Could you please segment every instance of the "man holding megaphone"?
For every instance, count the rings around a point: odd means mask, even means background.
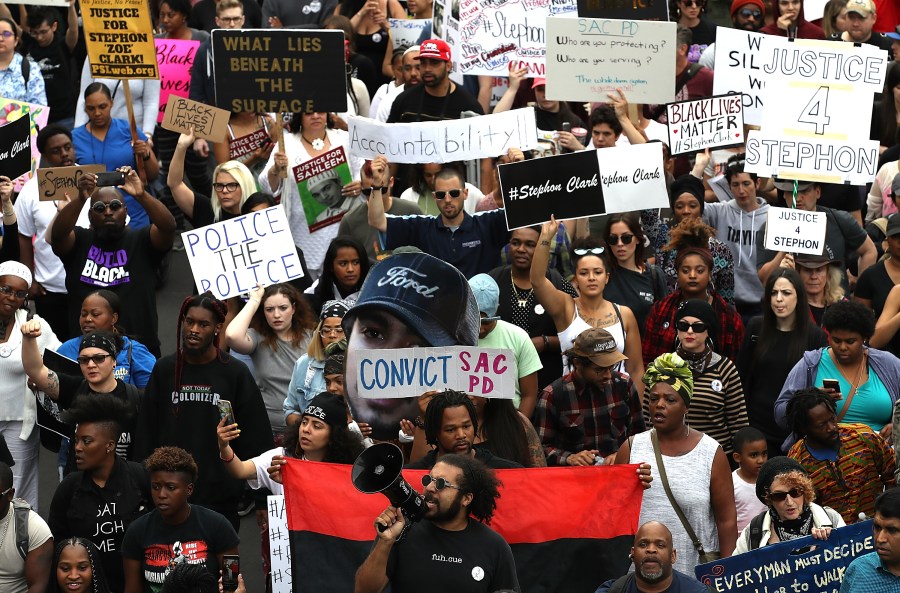
[[[407,521],[402,512],[393,506],[387,508],[375,521],[377,537],[372,551],[356,573],[355,593],[381,593],[390,583],[393,593],[419,593],[426,585],[430,593],[489,593],[504,589],[520,591],[511,549],[501,536],[485,525],[490,522],[497,504],[500,483],[491,469],[473,457],[450,454],[443,455],[428,474],[423,476],[425,510],[424,521],[412,525],[403,541],[398,541]]]

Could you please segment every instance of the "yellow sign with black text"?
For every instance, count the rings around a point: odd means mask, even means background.
[[[92,77],[97,78],[128,79],[154,79],[159,78],[155,46],[152,31],[149,6],[146,0],[81,0],[81,5],[86,44],[90,60]]]

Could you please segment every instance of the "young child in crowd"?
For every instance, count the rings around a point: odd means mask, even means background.
[[[767,508],[756,496],[756,482],[761,467],[768,460],[767,443],[765,437],[758,429],[751,427],[744,427],[737,431],[733,438],[733,459],[739,465],[732,474],[735,500],[737,512],[737,527],[738,533],[742,532],[752,519]]]

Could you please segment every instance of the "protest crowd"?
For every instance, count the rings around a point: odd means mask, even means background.
[[[593,1],[349,0],[53,0],[36,4],[0,3],[0,554],[0,591],[123,593],[334,591],[639,592],[763,591],[750,575],[797,553],[813,553],[863,522],[865,546],[850,545],[833,580],[802,591],[899,592],[900,583],[900,458],[892,441],[900,426],[900,12],[896,0],[670,0],[667,6]],[[287,586],[273,548],[268,495],[283,496],[294,557]],[[156,302],[177,258],[188,260],[196,287],[173,317]],[[694,568],[715,560],[749,575],[724,587]],[[580,538],[609,541],[612,552],[557,554]],[[259,541],[242,541],[237,532],[244,516],[256,517]],[[40,457],[54,460],[59,482],[39,478]],[[262,570],[251,579],[238,561],[253,554]],[[706,12],[715,1],[728,16],[715,23]],[[420,497],[395,499],[406,479]],[[160,327],[177,327],[174,345],[162,339]],[[810,537],[801,552],[778,543]],[[489,33],[497,48],[475,46]]]

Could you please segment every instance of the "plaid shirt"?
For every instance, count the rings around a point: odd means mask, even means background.
[[[639,396],[631,379],[617,372],[612,372],[612,380],[603,394],[595,386],[575,384],[573,372],[553,382],[544,389],[539,399],[535,413],[535,424],[549,465],[565,465],[569,455],[584,450],[598,450],[603,457],[614,454],[629,436],[645,431]]]
[[[644,365],[648,365],[662,354],[674,351],[677,334],[675,326],[675,315],[682,298],[681,289],[677,289],[671,295],[653,305],[645,323],[645,331],[642,347]],[[744,327],[740,316],[732,306],[716,293],[712,292],[712,307],[717,316],[718,326],[718,337],[713,348],[715,352],[736,362],[744,334]]]

